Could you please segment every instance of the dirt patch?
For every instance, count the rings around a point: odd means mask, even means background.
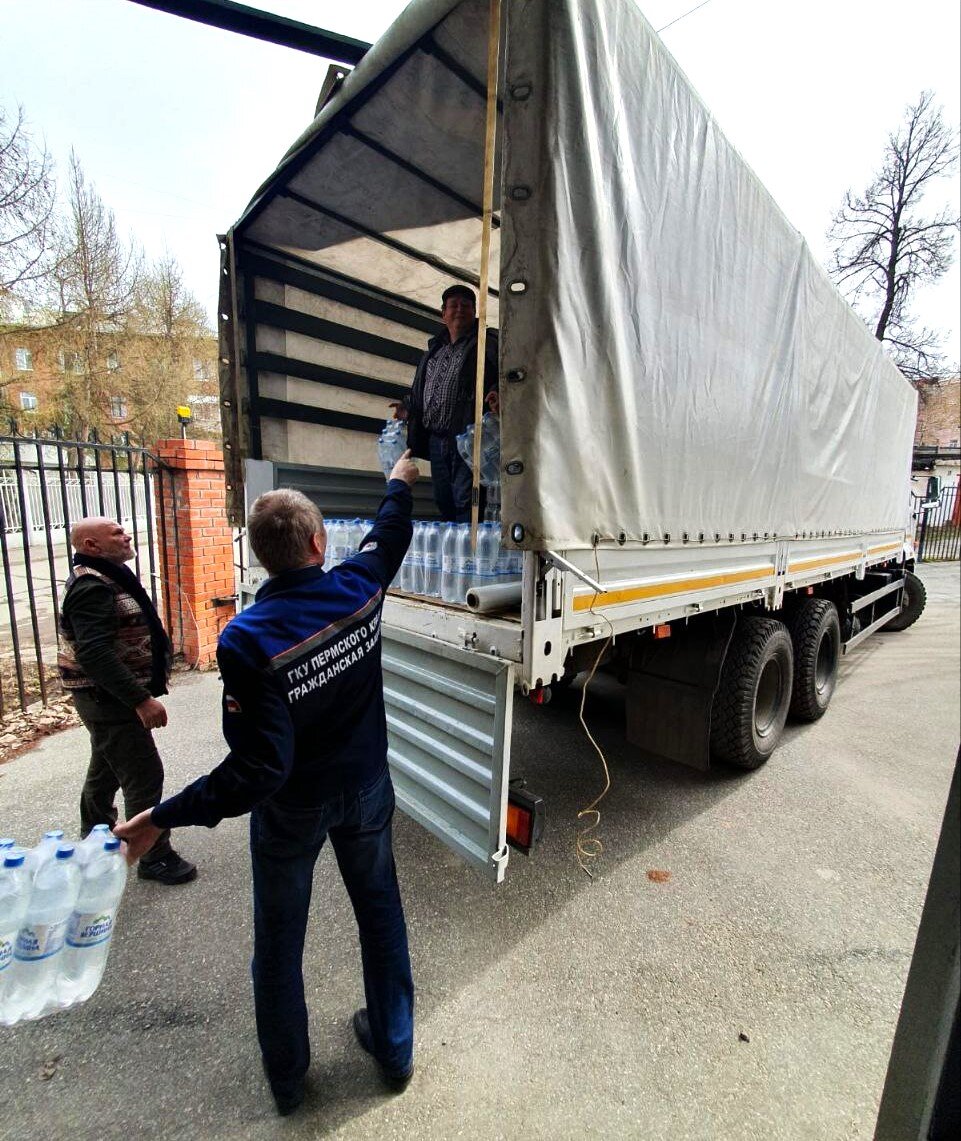
[[[64,696],[52,698],[46,707],[39,705],[30,706],[26,712],[17,711],[7,715],[0,724],[0,764],[10,761],[32,747],[42,738],[80,724],[79,718],[70,699]]]

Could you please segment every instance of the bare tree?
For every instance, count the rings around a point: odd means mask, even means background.
[[[108,347],[126,332],[133,312],[143,259],[137,247],[118,236],[113,212],[103,203],[93,186],[87,182],[76,154],[71,151],[68,182],[69,210],[60,235],[60,256],[54,276],[56,293],[54,300],[55,321],[62,333],[62,343],[70,349],[75,368],[66,369],[60,409],[63,425],[76,434],[84,435],[91,427],[100,429],[107,423],[108,388],[112,382]]]
[[[131,425],[141,439],[149,441],[177,431],[176,407],[187,402],[189,396],[208,396],[216,392],[216,344],[202,305],[184,284],[182,271],[174,256],[167,251],[159,260],[147,268],[138,284],[137,297],[124,348],[124,394],[128,397]]]
[[[885,343],[898,366],[911,379],[943,375],[947,370],[941,347],[943,333],[919,325],[908,310],[917,286],[940,279],[952,263],[955,236],[961,222],[957,213],[947,206],[934,215],[921,214],[921,202],[934,181],[950,174],[959,162],[958,134],[943,121],[941,110],[933,104],[933,92],[923,92],[915,104],[908,106],[902,126],[888,137],[880,171],[861,195],[848,191],[827,235],[835,248],[828,270],[837,284],[855,305],[867,314],[877,339]]]
[[[0,317],[15,298],[30,300],[36,287],[45,281],[55,261],[54,220],[56,197],[52,159],[45,147],[36,143],[26,124],[23,108],[19,107],[14,117],[0,106]]]

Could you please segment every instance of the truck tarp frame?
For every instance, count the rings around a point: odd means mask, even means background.
[[[316,55],[345,64],[356,64],[366,53],[371,44],[229,0],[132,0],[140,5],[201,23]]]
[[[498,206],[504,202],[492,245],[491,320],[501,328],[504,535],[531,549],[590,547],[596,540],[663,544],[844,535],[904,528],[916,395],[818,266],[806,245],[720,130],[682,72],[631,0],[506,0],[500,91]],[[487,0],[423,0],[411,4],[352,72],[260,190],[232,232],[238,273],[253,242],[327,274],[340,274],[419,313],[437,308],[442,290],[455,281],[477,282],[480,242]],[[250,454],[259,456],[256,367],[237,387],[250,403]],[[248,363],[261,350],[247,329]],[[245,451],[239,424],[231,434]]]

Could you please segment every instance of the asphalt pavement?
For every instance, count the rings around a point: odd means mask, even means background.
[[[578,687],[544,709],[516,701],[512,768],[548,801],[548,835],[532,859],[513,854],[504,885],[487,885],[412,821],[398,817],[394,845],[408,916],[417,993],[416,1074],[403,1096],[388,1095],[351,1035],[350,1016],[363,999],[354,920],[329,850],[318,861],[305,967],[313,1050],[307,1102],[293,1118],[277,1119],[259,1066],[249,985],[251,907],[245,819],[176,834],[175,843],[201,867],[197,882],[174,889],[130,879],[103,984],[85,1006],[0,1033],[0,1138],[35,1139],[192,1138],[631,1138],[870,1139],[959,739],[959,567],[952,564],[921,568],[930,593],[927,612],[911,631],[872,637],[843,661],[841,681],[827,716],[814,726],[792,727],[771,761],[754,775],[701,774],[643,757],[623,740],[623,693],[605,678],[587,700],[588,721],[609,759],[612,782],[597,833],[605,845],[591,881],[573,858],[576,814],[601,788],[600,764],[577,722]],[[0,769],[0,832],[31,844],[45,827],[77,828],[76,801],[88,755],[83,729],[60,734]],[[214,675],[183,676],[168,701],[172,724],[159,734],[171,792],[220,760],[218,683]]]

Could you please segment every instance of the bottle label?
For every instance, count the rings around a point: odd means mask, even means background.
[[[17,936],[17,929],[9,932],[0,933],[0,972],[8,967],[13,958],[15,941]]]
[[[23,961],[37,961],[57,954],[63,947],[69,919],[64,919],[55,923],[44,923],[28,924],[21,928],[18,934],[15,946],[15,959]]]
[[[110,939],[113,925],[113,911],[106,910],[85,913],[75,912],[71,917],[65,940],[70,947],[84,948],[98,945]]]

